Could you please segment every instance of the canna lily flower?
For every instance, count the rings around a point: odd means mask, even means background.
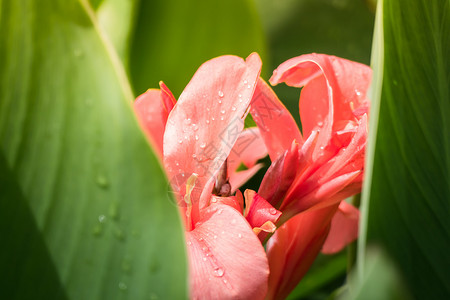
[[[190,293],[192,299],[233,299],[237,298],[252,299],[263,299],[267,293],[269,269],[267,257],[257,234],[263,231],[274,231],[277,220],[282,214],[255,193],[247,190],[245,197],[238,191],[235,196],[231,196],[238,186],[243,183],[262,166],[256,163],[259,158],[266,156],[267,151],[257,128],[244,129],[244,120],[248,113],[248,108],[258,81],[261,65],[260,57],[255,52],[244,61],[240,58],[232,56],[224,56],[213,59],[203,64],[198,70],[177,101],[164,84],[160,83],[161,90],[149,90],[138,98],[135,103],[135,108],[139,121],[148,137],[160,156],[178,201],[181,216],[184,221],[189,262]],[[248,170],[237,171],[242,163]]]
[[[342,200],[360,192],[363,178],[364,156],[367,134],[367,117],[369,102],[366,96],[371,78],[371,70],[367,66],[332,56],[316,54],[298,56],[285,62],[275,70],[270,82],[275,85],[282,82],[295,87],[303,87],[300,97],[300,112],[303,136],[297,126],[293,127],[289,112],[279,105],[275,111],[280,117],[275,121],[262,118],[258,112],[260,105],[268,103],[279,103],[276,96],[264,82],[259,82],[251,110],[252,115],[260,130],[270,155],[272,163],[261,184],[258,194],[269,202],[275,208],[281,211],[282,215],[277,225],[281,226],[268,241],[267,246],[270,267],[269,292],[268,298],[281,299],[287,296],[300,280],[307,270],[320,250],[325,253],[334,253],[341,250],[345,245],[356,239],[359,214],[357,209]],[[286,128],[290,128],[291,133],[286,135]]]
[[[362,166],[366,135],[368,101],[365,97],[371,70],[359,64],[323,55],[302,56],[288,61],[279,67],[271,79],[272,85],[283,81],[296,87],[304,86],[300,100],[303,136],[292,117],[270,88],[259,76],[261,62],[257,54],[251,54],[246,61],[233,56],[224,56],[208,61],[200,67],[177,101],[165,85],[160,83],[161,90],[150,90],[136,99],[135,108],[140,123],[164,165],[177,199],[186,230],[191,297],[210,299],[280,299],[286,297],[307,270],[320,250],[326,253],[336,252],[355,239],[358,214],[357,209],[341,200],[360,191],[362,176]],[[257,193],[248,189],[243,195],[237,188],[261,168],[257,161],[268,153],[272,162]],[[243,121],[250,111],[258,127],[245,129]],[[267,241],[267,255],[261,243],[272,232],[276,233]],[[241,165],[248,167],[243,171],[239,170]]]

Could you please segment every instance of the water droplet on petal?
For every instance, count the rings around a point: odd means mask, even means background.
[[[222,268],[218,267],[219,268],[215,268],[214,271],[214,276],[218,277],[222,277],[224,274],[224,270]]]
[[[243,82],[244,84],[248,84],[246,83],[249,81],[245,80]]]
[[[199,147],[203,149],[206,147],[206,142],[205,144],[204,142],[200,144]]]
[[[209,124],[211,122],[208,120],[206,120],[206,123]]]
[[[222,100],[219,100],[218,103],[221,104],[222,102]]]
[[[211,117],[211,120],[214,121],[216,119],[213,117]]]
[[[241,98],[243,96],[240,94],[238,94],[238,97]]]
[[[207,257],[203,257],[203,261],[206,261],[207,259]]]
[[[278,211],[274,208],[270,208],[269,211],[270,214],[275,215],[277,212]]]
[[[220,118],[223,122],[224,118],[224,117],[220,117]]]
[[[224,95],[224,94],[220,89],[218,92],[219,97],[223,97]]]
[[[182,144],[183,142],[183,140],[181,139],[177,141],[179,142],[177,143]]]
[[[196,158],[198,156],[195,154],[196,153],[192,154],[192,158]]]
[[[247,88],[250,89],[251,87],[250,83],[249,85],[248,83]]]
[[[238,238],[242,238],[242,236],[239,232],[238,237]]]
[[[359,96],[361,95],[361,92],[359,90],[355,90],[356,95]]]
[[[322,150],[324,150],[324,147],[322,146],[319,148]]]
[[[195,135],[195,140],[199,140],[199,136],[197,135]]]
[[[187,125],[191,124],[191,120],[192,119],[188,118],[186,119],[185,120],[185,124]]]
[[[192,123],[192,127],[193,131],[197,131],[199,129],[198,125],[194,123],[193,125]]]
[[[98,221],[101,223],[105,223],[106,221],[106,216],[104,215],[99,215],[98,217]]]
[[[233,106],[232,109],[232,111],[236,111],[236,107]]]

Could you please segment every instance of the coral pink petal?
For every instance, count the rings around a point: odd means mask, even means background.
[[[212,195],[211,198],[211,205],[222,204],[229,206],[235,209],[242,214],[243,214],[243,203],[242,194],[239,198],[239,196],[235,196],[223,197]]]
[[[309,54],[293,58],[280,65],[275,71],[270,81],[273,84],[284,82],[289,85],[299,87],[305,86],[300,98],[300,111],[304,136],[307,136],[316,126],[321,127],[325,127],[330,120],[333,120],[333,129],[338,130],[337,126],[341,125],[345,126],[345,122],[355,119],[354,111],[361,107],[367,108],[368,99],[366,94],[371,81],[371,70],[368,66],[333,56],[318,54]],[[333,118],[326,118],[326,114],[333,114]],[[327,94],[328,99],[328,104],[326,103],[325,94]],[[321,141],[317,144],[324,146],[325,144]]]
[[[164,163],[170,179],[181,172],[185,173],[189,176],[194,173],[198,174],[196,186],[202,189],[218,171],[230,152],[243,128],[248,106],[253,95],[261,68],[261,60],[257,54],[253,53],[245,60],[235,56],[222,56],[205,62],[197,71],[179,98],[177,104],[170,113],[164,135]],[[193,216],[197,215],[195,211],[206,206],[209,197],[204,197],[202,192],[202,199],[206,202],[198,204],[199,197],[192,198],[193,206]],[[211,191],[204,191],[206,195]]]
[[[168,111],[164,105],[163,94],[159,89],[150,89],[137,98],[134,104],[134,108],[140,124],[144,131],[160,158],[162,159],[163,155],[163,138],[166,122],[170,111]]]
[[[305,274],[314,261],[322,246],[325,240],[329,230],[331,219],[337,208],[337,205],[323,209],[301,213],[294,217],[278,228],[274,235],[269,240],[266,246],[270,269],[269,284],[269,290],[266,299],[285,299]]]
[[[165,82],[160,81],[160,83],[159,83],[161,91],[163,103],[165,107],[169,114],[173,108],[176,103],[176,100],[172,93],[169,89],[164,83]]]
[[[262,164],[256,164],[249,169],[237,172],[230,174],[229,182],[231,186],[232,190],[232,194],[233,193],[244,184],[258,172],[264,165]]]
[[[347,245],[355,240],[358,236],[358,230],[359,218],[360,214],[358,209],[344,201],[341,201],[340,205],[338,210],[334,216],[331,222],[331,228],[326,240],[322,248],[321,252],[325,254],[332,254],[340,251]]]
[[[262,227],[265,222],[269,221],[275,224],[281,216],[281,212],[276,209],[269,203],[263,198],[255,192],[251,190],[246,190],[244,194],[246,203],[245,216],[248,222],[252,228],[258,227]]]
[[[290,149],[285,151],[285,153],[272,162],[263,179],[259,188],[258,193],[260,195],[270,203],[273,207],[279,207],[286,193],[291,186],[297,174],[299,162],[299,151],[297,142],[296,144],[294,141]]]
[[[267,154],[267,149],[265,145],[259,129],[256,127],[250,127],[252,128],[247,128],[242,131],[233,147],[233,148],[229,155],[227,160],[228,164],[228,172],[235,172],[241,164],[248,168],[252,167],[256,164],[258,160],[264,158]]]
[[[268,288],[268,277],[269,271],[267,258],[263,247],[242,215],[234,209],[226,205],[212,205],[203,216],[202,223],[190,232],[186,232],[187,248],[190,269],[189,273],[191,299],[264,299]]]
[[[271,159],[273,161],[283,154],[285,150],[290,148],[293,140],[294,140],[301,145],[304,141],[295,121],[290,113],[282,103],[267,83],[263,80],[259,79],[251,104],[250,112],[259,129],[264,140]]]

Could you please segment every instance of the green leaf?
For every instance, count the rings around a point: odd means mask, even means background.
[[[450,293],[450,276],[448,269],[450,258],[448,251],[450,243],[450,117],[450,1],[446,0],[429,1],[421,0],[406,4],[398,1],[384,1],[383,14],[383,23],[384,61],[375,61],[375,66],[384,70],[383,74],[381,98],[376,97],[372,99],[379,110],[378,130],[372,126],[371,131],[372,140],[376,141],[374,153],[368,151],[369,173],[371,164],[373,168],[371,186],[364,192],[371,196],[369,204],[364,197],[368,221],[367,238],[369,243],[379,243],[385,248],[398,265],[412,293],[419,299],[446,299]],[[367,268],[362,268],[364,277]]]
[[[25,0],[21,1],[0,1],[0,187],[0,230],[2,241],[0,252],[0,299],[178,299],[186,297],[186,259],[182,226],[176,208],[167,195],[167,182],[158,160],[150,148],[135,119],[131,104],[134,97],[121,61],[114,48],[98,22],[97,16],[87,0],[75,1],[64,0],[42,1]]]
[[[387,300],[405,300],[412,299],[411,295],[406,289],[403,280],[398,271],[395,264],[388,258],[386,254],[379,249],[369,248],[367,255],[367,260],[366,271],[364,275],[359,281],[357,277],[354,277],[354,273],[350,273],[350,282],[338,299],[359,300],[376,300],[380,299]]]
[[[130,69],[133,86],[137,94],[145,92],[148,88],[157,87],[159,81],[163,80],[175,95],[179,95],[189,81],[196,70],[203,62],[219,55],[230,54],[246,57],[252,52],[258,52],[265,62],[265,42],[258,16],[252,0],[233,0],[221,1],[199,0],[185,1],[171,0],[163,1],[142,1],[136,13],[137,21],[131,51]],[[267,67],[264,63],[263,68]]]

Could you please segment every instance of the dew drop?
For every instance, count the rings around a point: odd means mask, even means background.
[[[236,111],[236,107],[233,106],[232,109],[232,111]]]
[[[322,150],[324,150],[324,147],[322,146],[319,148]]]
[[[214,235],[213,238],[216,239],[217,237],[217,235]]]
[[[274,208],[270,208],[269,211],[270,214],[275,215],[277,212],[278,211]]]
[[[193,125],[192,123],[192,127],[193,131],[197,131],[199,129],[198,125],[194,123]]]
[[[191,241],[187,241],[187,245],[189,246],[193,244],[192,243]]]
[[[217,201],[217,199],[216,198],[212,198],[211,201],[212,203],[216,203]]]
[[[323,124],[322,120],[321,122],[320,120],[318,123],[318,126],[322,126]]]
[[[245,80],[243,82],[244,84],[248,84],[246,83],[249,81]]]
[[[223,281],[226,285],[227,281],[226,278],[225,280],[224,278]]]
[[[220,117],[220,118],[223,122],[224,118],[224,117]]]
[[[104,176],[102,175],[98,175],[96,179],[96,182],[99,187],[106,189],[109,185],[108,179]]]
[[[186,134],[184,137],[185,140],[188,140],[188,136]]]
[[[195,135],[195,140],[199,140],[199,136],[197,135]]]
[[[222,102],[222,100],[218,100],[218,103],[221,104]]]
[[[250,89],[251,87],[250,83],[249,85],[248,83],[247,88]]]
[[[220,209],[218,210],[218,214],[220,214],[224,211],[221,209]]]
[[[242,238],[242,236],[239,232],[238,237],[238,238]]]
[[[177,141],[179,142],[177,143],[182,144],[183,142],[183,140],[181,139]]]
[[[238,97],[241,98],[243,96],[240,94],[238,94]]]
[[[195,154],[196,153],[192,154],[192,158],[196,158],[198,156]]]
[[[356,95],[359,96],[361,95],[361,92],[359,90],[355,90]]]
[[[218,93],[219,97],[223,97],[224,95],[224,93],[223,92],[219,90]]]
[[[106,216],[104,215],[99,215],[98,217],[98,221],[101,223],[105,223],[106,221]]]
[[[208,247],[205,246],[201,249],[206,252],[207,251],[209,250]]]
[[[211,117],[211,120],[214,121],[216,119],[213,117]]]
[[[224,270],[222,268],[218,267],[219,268],[215,268],[214,271],[214,276],[218,277],[222,277],[224,274]]]
[[[126,291],[128,289],[127,285],[123,282],[119,282],[118,286],[121,291]]]
[[[191,120],[192,119],[189,118],[185,119],[185,123],[186,125],[190,125],[191,124]]]
[[[203,261],[206,261],[208,259],[205,257],[203,257]]]
[[[208,120],[206,120],[206,123],[209,124],[211,122]]]
[[[202,149],[204,149],[206,147],[206,143],[203,142],[198,146]]]

